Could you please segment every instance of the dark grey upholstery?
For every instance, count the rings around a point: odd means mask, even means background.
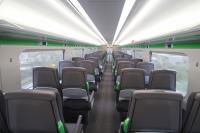
[[[60,96],[55,94],[55,92],[51,91],[35,90],[24,90],[20,91],[12,92],[5,94],[6,104],[6,108],[8,123],[10,130],[14,133],[58,133],[58,129],[57,125],[60,120],[64,125],[65,131],[67,131],[68,132],[61,115],[63,114],[60,111],[56,96]],[[80,124],[75,127],[79,128]],[[73,129],[76,130],[78,129]],[[80,130],[79,133],[81,132]]]
[[[128,61],[119,61],[116,68],[117,70],[117,75],[120,75],[122,69],[127,68],[134,68],[135,66],[136,65],[132,62]]]
[[[72,61],[76,61],[75,62],[84,60],[84,58],[80,57],[72,57]]]
[[[82,60],[84,61],[80,61],[77,63],[79,67],[82,67],[86,69],[86,73],[89,74],[94,74],[94,72],[96,65],[95,67],[95,62],[90,60]]]
[[[6,121],[5,107],[6,109],[5,104],[4,96],[1,90],[0,91],[0,133],[9,133],[8,127]]]
[[[132,91],[135,90],[141,89],[145,89],[145,80],[144,75],[145,73],[143,69],[133,68],[124,68],[126,69],[122,69],[122,71],[120,79],[120,89],[119,94],[117,98],[118,102],[117,103],[117,110],[120,112],[127,112],[128,110],[129,101],[132,95]],[[123,117],[122,115],[121,117]]]
[[[185,118],[183,122],[183,126],[182,133],[199,133],[200,131],[200,92],[193,92],[189,97],[187,104],[185,116]]]
[[[86,89],[86,70],[85,68],[77,67],[67,67],[69,68],[64,68],[62,72],[62,87],[65,88],[79,88]]]
[[[128,117],[130,118],[129,129],[128,127],[129,132],[143,132],[147,131],[152,132],[171,132],[176,133],[180,132],[182,121],[182,103],[183,97],[181,94],[174,92],[170,91],[158,90],[136,90],[138,91],[134,91],[132,98],[132,99],[129,110]]]
[[[87,90],[86,85],[86,70],[85,68],[77,67],[67,67],[69,68],[64,68],[62,74],[62,85],[63,91],[62,89],[63,95],[63,102],[64,114],[65,120],[71,120],[73,121],[77,119],[76,116],[80,115],[81,113],[83,116],[84,122],[88,123],[87,122],[87,114],[90,109],[91,111],[91,103],[94,102],[90,100],[93,100],[92,96],[89,96],[89,90]]]
[[[73,61],[62,60],[64,61],[59,61],[59,73],[61,77],[62,73],[62,69],[66,67],[75,67],[75,62]]]
[[[171,90],[176,91],[176,71],[170,70],[155,70],[151,72],[149,82],[149,88],[152,89],[152,88],[155,89],[160,89]]]
[[[143,59],[135,58],[136,59],[132,59],[130,60],[136,64],[140,62],[143,62]]]
[[[126,68],[122,69],[122,71],[120,81],[120,83],[121,87],[120,85],[121,90],[124,89],[144,89],[145,87],[145,81],[144,77],[145,71],[143,69],[135,68]]]
[[[37,68],[33,68],[33,88],[38,87],[48,87],[59,88],[59,83],[57,69],[48,67],[35,67]]]
[[[57,88],[59,92],[61,95],[62,97],[62,93],[59,81],[58,72],[56,68],[44,67],[37,67],[33,68],[33,88],[40,87],[48,87]]]

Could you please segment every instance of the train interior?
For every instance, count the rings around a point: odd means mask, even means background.
[[[200,0],[0,0],[0,133],[131,133],[135,132],[162,133],[200,133],[200,21]]]

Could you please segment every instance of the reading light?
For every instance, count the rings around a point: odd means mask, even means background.
[[[44,33],[46,34],[64,38],[68,38],[84,42],[95,44],[100,44],[104,43],[100,37],[96,35],[96,34],[92,29],[91,27],[90,27],[81,20],[81,18],[74,13],[69,8],[65,7],[61,1],[55,0],[43,1],[39,0],[29,1],[7,0],[0,6],[0,19],[4,20],[9,22],[20,26],[29,31],[32,31],[40,33]]]
[[[118,37],[120,30],[121,32],[122,27],[124,24],[133,6],[136,0],[125,0],[125,1],[121,15],[119,20],[117,28],[115,33],[114,38],[112,42],[112,44],[116,41],[117,35]]]

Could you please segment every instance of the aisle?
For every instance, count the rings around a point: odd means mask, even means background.
[[[115,108],[115,95],[113,89],[113,81],[111,69],[111,64],[107,64],[106,70],[103,77],[102,81],[100,85],[100,88],[95,98],[94,108],[90,114],[88,127],[86,131],[86,133],[117,133],[119,125],[119,120],[117,112]]]

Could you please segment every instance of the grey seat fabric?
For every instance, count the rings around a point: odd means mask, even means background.
[[[91,91],[95,90],[96,92],[97,88],[97,81],[95,79],[95,75],[96,77],[95,72],[95,66],[96,68],[95,63],[94,61],[86,60],[85,60],[83,61],[78,62],[78,66],[81,67],[85,68],[86,70],[86,74],[87,74],[86,78],[90,85],[90,89],[89,87],[90,91]]]
[[[145,89],[145,80],[144,75],[145,73],[143,69],[133,68],[124,68],[126,69],[122,69],[122,71],[120,81],[120,88],[119,93],[117,99],[118,100],[117,105],[117,110],[120,112],[127,112],[128,110],[129,101],[132,95],[131,95],[133,90],[144,89]]]
[[[155,70],[151,72],[149,82],[149,89],[162,89],[176,91],[176,71],[170,70]]]
[[[82,115],[83,115],[84,122],[87,123],[87,114],[90,109],[91,111],[91,105],[93,98],[89,95],[89,91],[87,90],[86,81],[86,70],[85,68],[77,67],[67,67],[69,68],[64,68],[62,74],[62,80],[63,96],[64,100],[63,102],[64,116],[67,121],[71,122],[77,119],[76,117],[81,114]]]
[[[127,61],[119,61],[116,67],[117,71],[117,75],[120,75],[122,69],[127,68],[135,68],[135,64],[133,62]]]
[[[61,95],[62,96],[61,86],[60,85],[59,81],[58,72],[56,68],[44,67],[36,67],[34,68],[33,69],[33,88],[40,87],[48,87],[57,88],[59,92]]]
[[[133,94],[128,114],[130,121],[128,129],[128,132],[161,132],[176,133],[180,132],[181,128],[182,120],[182,103],[183,97],[181,94],[174,92],[170,91],[158,90],[135,90]]]
[[[64,61],[59,61],[59,74],[61,78],[62,73],[62,69],[66,67],[75,67],[75,62],[74,61],[62,60]]]
[[[2,91],[0,89],[0,133],[9,133],[9,130],[7,124],[6,119],[5,108],[6,110],[5,103],[4,96]]]
[[[193,92],[195,93],[191,93],[191,95],[189,97],[187,104],[186,112],[184,121],[183,122],[183,126],[182,133],[199,133],[200,131],[200,92]]]
[[[80,57],[72,57],[72,61],[76,61],[75,62],[84,60],[84,58]]]
[[[57,100],[56,96],[57,96],[55,92],[51,91],[35,90],[23,90],[14,92],[7,93],[5,94],[8,123],[10,130],[14,133],[58,133],[58,126],[57,124],[61,123],[63,124],[63,128],[68,132],[61,115],[62,115],[58,107],[59,106]]]
[[[134,59],[129,60],[133,62],[136,64],[140,63],[138,62],[143,62],[143,59],[136,58]]]

